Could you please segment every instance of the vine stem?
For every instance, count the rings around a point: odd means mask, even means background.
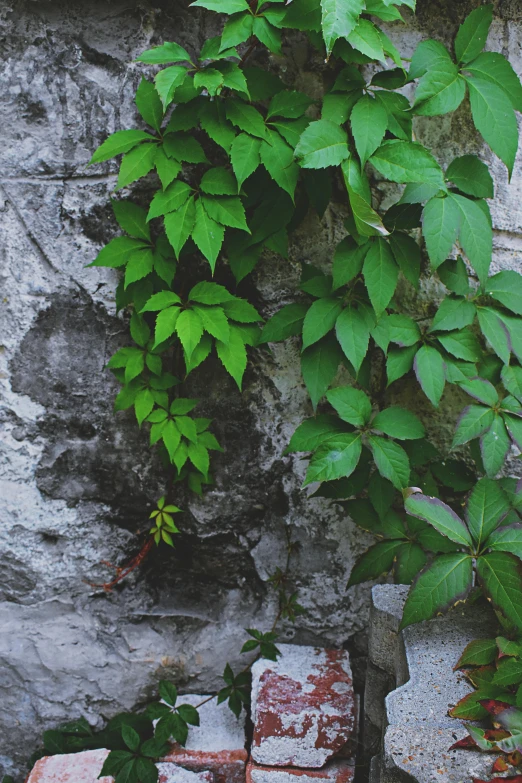
[[[100,589],[110,592],[114,586],[120,582],[141,565],[146,558],[152,548],[154,542],[152,537],[149,536],[135,557],[130,560],[126,566],[122,567],[118,567],[106,561],[102,561],[106,565],[117,570],[117,576],[109,582],[100,584],[84,581],[88,585],[93,588]]]

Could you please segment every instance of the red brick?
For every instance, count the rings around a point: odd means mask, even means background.
[[[107,749],[80,752],[76,754],[59,755],[42,758],[37,762],[29,776],[26,783],[114,783],[113,777],[98,778],[104,762],[109,753]],[[158,763],[159,779],[158,783],[215,783],[213,774],[208,771],[202,771],[197,774],[180,767],[173,763]]]
[[[355,721],[355,706],[349,657],[347,651],[290,645],[280,645],[281,655],[276,663],[264,659],[255,663],[253,669],[252,711],[254,726],[252,757],[256,763],[268,766],[292,766],[306,768],[320,768],[345,745],[352,735]]]
[[[246,783],[352,783],[354,775],[354,768],[353,763],[343,760],[341,761],[332,761],[320,769],[306,769],[291,767],[270,767],[257,765],[251,761],[247,764],[247,774]]]
[[[247,758],[245,730],[245,718],[244,713],[237,720],[226,704],[218,705],[215,698],[199,707],[200,727],[190,727],[185,748],[173,743],[171,750],[164,760],[171,761],[192,771],[210,770],[214,775],[216,783],[245,783],[245,774]],[[206,699],[205,695],[193,695],[179,696],[179,704],[186,703],[195,706]]]

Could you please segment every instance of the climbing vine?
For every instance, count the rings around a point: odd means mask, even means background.
[[[121,269],[116,306],[128,312],[132,345],[119,350],[107,364],[122,385],[115,410],[134,409],[138,425],[150,431],[150,442],[171,469],[171,481],[152,516],[151,541],[174,545],[175,486],[181,481],[198,494],[212,482],[210,452],[221,450],[209,419],[198,416],[198,400],[183,395],[185,381],[214,353],[240,389],[250,353],[290,338],[301,345],[301,371],[315,414],[299,425],[286,451],[309,455],[304,485],[319,484],[315,494],[340,503],[359,526],[375,535],[378,541],[355,563],[350,585],[392,572],[395,581],[411,585],[402,625],[431,617],[480,589],[491,602],[505,628],[522,630],[522,487],[513,478],[498,478],[511,446],[522,452],[522,275],[508,269],[489,276],[494,239],[488,200],[494,197],[493,181],[486,164],[473,154],[455,158],[445,170],[415,135],[415,117],[436,117],[453,112],[466,100],[476,130],[512,174],[518,143],[516,111],[522,111],[522,85],[502,54],[483,50],[492,20],[492,5],[479,5],[460,25],[451,54],[438,40],[421,41],[410,60],[402,56],[379,23],[400,22],[415,0],[196,0],[192,6],[223,14],[224,28],[195,54],[170,41],[145,51],[137,60],[145,66],[135,103],[149,130],[119,130],[94,152],[91,165],[122,155],[115,193],[150,174],[158,185],[147,209],[116,196],[112,206],[123,235],[112,239],[91,265]],[[313,209],[321,218],[342,187],[346,235],[336,247],[329,273],[303,263],[299,295],[266,322],[238,290],[268,250],[286,259],[294,230]],[[450,455],[441,454],[426,435],[423,424],[410,410],[387,404],[388,388],[407,375],[416,378],[418,393],[437,409],[447,386],[456,387],[471,398],[458,420]],[[285,83],[267,68],[251,65],[252,56],[265,49],[278,56],[303,36],[321,56],[324,96],[318,101]],[[237,714],[246,700],[247,671],[235,676],[228,664],[221,696]],[[394,184],[399,198],[386,212],[375,207],[370,184],[381,179]],[[252,628],[244,649],[277,656],[275,627],[266,635]],[[286,593],[280,571],[271,578],[280,591],[279,618],[293,619],[300,609],[295,593]],[[443,296],[426,300],[428,291],[445,291]],[[463,522],[462,506],[471,489]]]

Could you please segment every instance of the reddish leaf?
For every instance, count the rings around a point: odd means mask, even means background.
[[[518,766],[522,766],[522,755],[519,751],[515,751],[506,755],[506,759],[509,764],[516,767]]]
[[[496,781],[506,781],[509,783],[522,783],[522,775],[515,775],[517,776],[505,777],[499,777],[493,778],[489,781],[485,781],[481,779],[475,778],[473,779],[473,783],[493,783]]]
[[[463,673],[475,688],[479,688],[487,684],[490,684],[496,671],[495,666],[482,666],[473,670],[466,671]]]
[[[490,715],[495,716],[499,715],[499,714],[512,706],[512,705],[502,701],[491,699],[480,700],[480,705],[484,707]]]
[[[503,757],[498,757],[492,766],[492,773],[498,773],[507,771],[509,765]]]
[[[459,749],[460,750],[477,750],[478,746],[474,739],[469,735],[454,743],[449,749],[450,751]]]

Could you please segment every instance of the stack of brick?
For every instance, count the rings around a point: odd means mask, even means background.
[[[281,655],[275,663],[264,659],[253,664],[252,717],[254,728],[251,757],[247,767],[247,783],[297,783],[296,778],[302,783],[349,783],[353,780],[354,763],[347,749],[355,735],[356,709],[348,652],[293,645],[280,645]]]
[[[354,770],[352,755],[355,736],[356,708],[348,652],[280,644],[282,654],[276,663],[263,659],[256,662],[253,667],[252,716],[254,727],[250,761],[247,755],[244,712],[238,721],[225,704],[219,705],[213,698],[199,708],[200,726],[190,728],[186,746],[172,745],[168,754],[158,763],[159,783],[352,783]],[[37,762],[26,783],[114,783],[111,777],[98,778],[109,750],[93,750],[74,754],[45,757]],[[181,701],[194,706],[206,700],[204,696],[183,696]]]
[[[168,754],[157,765],[159,773],[158,783],[244,783],[247,757],[244,713],[238,721],[225,704],[219,705],[214,698],[199,707],[200,727],[190,727],[187,743],[185,747],[173,744]],[[73,754],[44,757],[37,762],[26,783],[113,783],[113,777],[98,778],[109,750],[94,750]],[[208,698],[200,695],[187,695],[180,698],[180,703],[187,703],[194,706]]]

